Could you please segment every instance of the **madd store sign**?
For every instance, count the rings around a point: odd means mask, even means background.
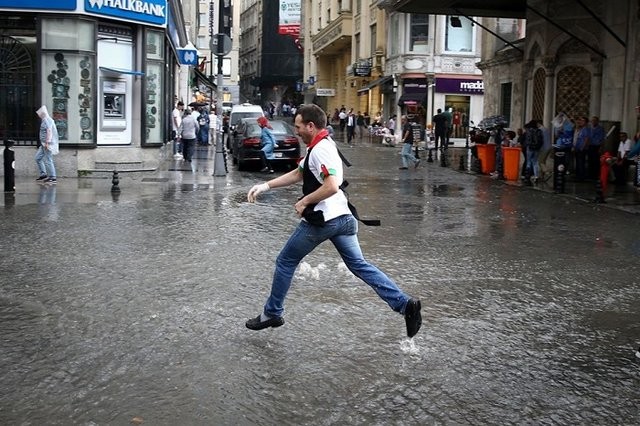
[[[122,20],[126,20],[153,25],[166,26],[166,18],[167,0],[85,0],[85,11],[94,14],[106,17],[112,17]]]
[[[480,79],[470,79],[448,78],[436,78],[436,92],[454,94],[484,94],[484,82]]]

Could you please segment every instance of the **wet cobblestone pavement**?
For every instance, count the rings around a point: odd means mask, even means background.
[[[247,189],[267,176],[255,172],[230,170],[225,177],[212,177],[212,150],[202,150],[192,165],[166,160],[159,172],[121,177],[119,196],[110,193],[111,179],[61,179],[56,188],[21,179],[16,195],[5,198],[0,211],[3,254],[0,258],[0,424],[55,425],[151,424],[308,425],[547,424],[638,424],[640,360],[633,355],[640,343],[640,229],[636,213],[583,201],[575,195],[553,195],[425,163],[416,170],[400,171],[398,149],[362,143],[357,149],[341,148],[354,165],[347,171],[350,197],[363,216],[382,219],[382,228],[361,227],[359,235],[365,256],[397,281],[405,291],[422,299],[424,326],[413,341],[406,339],[403,318],[390,310],[368,287],[350,275],[328,243],[307,257],[298,270],[286,305],[285,326],[254,333],[244,328],[245,320],[259,313],[267,295],[275,257],[297,222],[293,208],[299,187],[266,192],[254,206],[245,202]]]

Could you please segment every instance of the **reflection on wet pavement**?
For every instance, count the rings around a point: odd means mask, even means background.
[[[634,357],[640,334],[638,322],[640,232],[626,213],[510,186],[431,165],[400,175],[396,149],[369,146],[344,151],[355,166],[347,170],[350,198],[364,217],[381,218],[382,228],[361,226],[359,236],[365,256],[398,282],[405,291],[422,299],[424,326],[413,341],[406,340],[403,318],[389,310],[368,287],[349,273],[329,242],[307,257],[294,276],[283,327],[256,332],[246,331],[243,321],[259,313],[268,293],[275,258],[298,221],[293,210],[300,188],[272,189],[251,206],[246,201],[246,190],[266,177],[256,172],[229,171],[225,177],[214,177],[195,161],[196,172],[164,170],[153,176],[127,176],[121,181],[122,193],[114,200],[107,179],[61,183],[51,189],[36,187],[0,208],[2,238],[0,316],[2,335],[0,342],[0,422],[6,424],[128,424],[136,415],[153,424],[633,424],[638,412],[638,359]]]

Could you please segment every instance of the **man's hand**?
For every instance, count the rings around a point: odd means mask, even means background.
[[[264,183],[255,185],[248,191],[247,198],[248,202],[252,203],[256,201],[257,196],[261,193],[268,191],[270,188],[267,182]]]
[[[298,201],[295,205],[294,207],[298,216],[301,217],[304,211],[308,204],[304,201],[304,197]]]

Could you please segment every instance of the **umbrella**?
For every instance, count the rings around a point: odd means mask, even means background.
[[[196,108],[201,107],[208,106],[209,104],[205,102],[201,102],[195,101],[188,104],[188,106],[192,108]]]
[[[482,129],[488,129],[493,128],[497,126],[501,126],[503,127],[506,125],[507,121],[505,117],[501,115],[495,115],[493,116],[487,117],[483,119],[478,123],[478,127]]]

